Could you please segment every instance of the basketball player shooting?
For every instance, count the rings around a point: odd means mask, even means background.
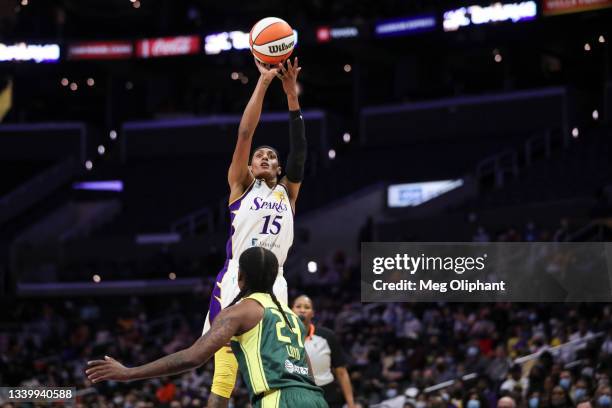
[[[301,68],[296,57],[293,62],[288,59],[286,68],[283,63],[271,68],[254,59],[261,76],[245,109],[239,126],[237,142],[228,174],[230,193],[229,204],[231,227],[226,249],[226,262],[217,277],[204,327],[203,334],[207,332],[216,317],[238,294],[238,258],[243,251],[251,247],[262,247],[271,251],[277,256],[279,266],[273,290],[278,299],[286,305],[288,300],[287,286],[282,267],[293,241],[294,232],[293,219],[296,202],[303,177],[306,154],[305,130],[297,94],[297,78]],[[288,101],[290,150],[287,160],[285,175],[279,180],[282,171],[277,150],[269,146],[260,146],[250,155],[253,136],[260,119],[263,101],[268,88],[276,76],[280,79]],[[211,394],[208,401],[208,408],[226,408],[235,384],[238,368],[237,360],[229,347],[224,347],[215,354],[215,366]]]

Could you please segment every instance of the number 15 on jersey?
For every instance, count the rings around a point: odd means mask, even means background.
[[[269,234],[276,235],[280,233],[281,227],[280,221],[282,220],[282,216],[278,215],[268,215],[263,217],[264,221],[263,227],[260,233],[263,234]]]

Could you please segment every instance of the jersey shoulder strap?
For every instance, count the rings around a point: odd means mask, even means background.
[[[253,293],[243,299],[251,299],[256,301],[261,304],[264,308],[277,308],[276,304],[274,302],[269,294],[265,293]]]

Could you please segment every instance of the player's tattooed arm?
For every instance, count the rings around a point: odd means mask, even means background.
[[[211,327],[210,331],[196,341],[190,348],[193,354],[192,358],[196,361],[200,362],[198,366],[207,361],[222,347],[228,344],[233,336],[240,330],[241,324],[241,320],[240,316],[237,312],[238,307],[233,307],[223,310],[215,319]]]
[[[106,357],[105,360],[90,361],[86,373],[91,381],[95,383],[103,380],[127,381],[158,377],[177,374],[199,367],[212,357],[216,351],[228,343],[240,327],[239,315],[229,308],[220,313],[214,321],[210,331],[200,338],[190,347],[141,366],[128,368],[110,357]]]

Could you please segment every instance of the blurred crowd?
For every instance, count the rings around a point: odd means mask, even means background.
[[[484,226],[480,225],[472,237],[472,241],[477,242],[545,242],[553,241],[556,242],[563,242],[569,240],[571,236],[571,232],[568,219],[562,218],[554,229],[538,226],[532,221],[528,221],[522,229],[517,228],[512,226],[491,232]]]
[[[337,333],[350,363],[349,370],[360,407],[455,407],[460,408],[515,407],[573,407],[584,401],[595,407],[609,407],[612,395],[609,380],[612,373],[612,306],[608,304],[447,304],[441,303],[361,304],[356,279],[348,279],[358,272],[340,255],[336,255],[327,267],[321,271],[324,284],[303,282],[301,288],[313,298],[317,324],[329,327]],[[128,365],[141,364],[190,345],[200,333],[207,304],[208,286],[195,293],[181,296],[113,297],[94,299],[31,300],[14,304],[4,316],[0,336],[0,383],[7,385],[75,386],[80,393],[78,407],[205,407],[212,378],[212,361],[195,371],[176,377],[130,383],[105,383],[92,386],[83,375],[87,360],[109,355]],[[239,384],[231,401],[234,407],[249,407],[246,388]],[[292,291],[292,298],[302,292]]]

